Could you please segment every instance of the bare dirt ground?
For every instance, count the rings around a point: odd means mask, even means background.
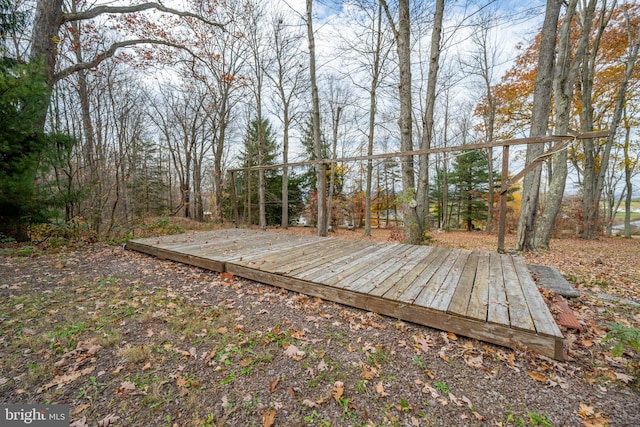
[[[640,309],[630,301],[640,302],[640,240],[602,238],[591,243],[576,239],[554,240],[550,251],[524,255],[529,263],[554,265],[579,289],[587,292],[570,303],[584,330],[565,331],[568,360],[560,363],[528,352],[518,352],[256,283],[127,251],[121,247],[95,243],[53,249],[41,246],[8,246],[0,249],[0,403],[69,403],[73,426],[426,426],[635,426],[640,425],[639,348]],[[432,245],[495,250],[496,236],[479,233],[435,233]],[[361,231],[337,230],[336,238],[360,238]],[[388,231],[375,231],[374,239],[385,241],[393,237]],[[620,299],[603,300],[593,296],[602,292]],[[297,229],[289,232],[314,233],[312,229]]]

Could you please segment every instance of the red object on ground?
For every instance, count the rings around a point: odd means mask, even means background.
[[[556,294],[552,299],[552,303],[555,309],[551,311],[556,315],[556,321],[559,326],[571,329],[575,329],[581,332],[583,327],[578,321],[568,304],[565,298],[560,295]]]

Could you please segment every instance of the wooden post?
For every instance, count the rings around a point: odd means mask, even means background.
[[[238,210],[237,195],[236,182],[235,175],[235,171],[231,171],[231,177],[232,197],[234,213],[234,222],[235,228],[238,228],[238,216],[239,218]]]
[[[501,253],[505,253],[504,243],[506,231],[506,215],[509,184],[508,172],[509,160],[509,146],[505,145],[503,148],[502,160],[501,181],[499,216],[498,246],[497,252]]]

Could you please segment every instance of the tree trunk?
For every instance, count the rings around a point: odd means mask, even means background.
[[[632,181],[633,163],[629,153],[631,140],[630,136],[631,134],[631,125],[626,113],[626,108],[625,110],[624,118],[625,136],[625,141],[623,146],[624,160],[625,188],[626,192],[625,199],[624,232],[623,236],[629,240],[631,237],[631,210],[633,191]]]
[[[315,42],[312,21],[313,18],[312,7],[313,0],[306,0],[307,22],[307,27],[310,61],[310,74],[312,99],[313,138],[315,155],[317,160],[322,160],[322,152],[320,126],[320,115],[319,98],[316,73],[315,52]],[[326,193],[327,189],[326,180],[326,165],[323,163],[317,165],[316,171],[317,181],[317,185],[318,233],[320,237],[327,237],[327,222]]]
[[[281,227],[287,230],[289,222],[288,207],[289,203],[288,198],[288,168],[284,166],[282,173],[282,200],[281,223]],[[285,104],[283,122],[284,126],[283,133],[283,163],[288,163],[289,139],[289,124],[290,120],[289,115],[289,106]]]
[[[591,0],[588,6],[584,10],[582,18],[583,26],[580,40],[572,61],[571,30],[571,24],[577,5],[577,0],[571,0],[567,6],[567,10],[560,31],[558,57],[554,81],[555,122],[555,133],[560,136],[569,133],[570,116],[575,82],[580,64],[584,61],[597,0]],[[548,248],[557,216],[560,211],[564,194],[568,169],[567,165],[568,159],[567,150],[563,149],[553,155],[551,168],[549,172],[551,176],[544,210],[537,225],[537,229],[534,240],[534,247],[539,248]]]
[[[413,151],[412,130],[412,83],[411,72],[410,7],[409,0],[399,0],[398,5],[399,15],[397,28],[395,25],[387,4],[385,0],[380,0],[394,33],[398,57],[399,75],[399,85],[400,115],[398,123],[400,128],[400,140],[401,152]],[[403,218],[405,231],[410,244],[422,244],[422,230],[415,204],[415,174],[413,156],[403,156],[400,158],[401,164],[401,172],[403,188]]]
[[[329,190],[327,208],[327,222],[328,220],[327,227],[331,227],[332,215],[332,208],[334,192],[335,178],[335,171],[336,163],[332,161],[331,164]],[[336,110],[335,117],[333,117],[332,142],[332,150],[331,154],[333,160],[337,158],[337,146],[338,134],[341,112],[342,114],[342,107],[338,106]]]
[[[547,135],[554,71],[554,57],[556,44],[557,26],[562,0],[548,0],[546,6],[545,17],[542,30],[536,78],[534,89],[534,97],[532,111],[530,137]],[[521,209],[517,237],[517,249],[521,251],[527,251],[535,248],[535,229],[538,205],[541,171],[541,165],[538,165],[524,177]],[[527,147],[526,164],[530,164],[533,160],[544,152],[544,146],[540,144],[529,144]]]
[[[369,122],[369,129],[367,137],[367,156],[373,156],[375,125],[375,119],[377,111],[377,90],[379,83],[381,67],[382,31],[382,5],[378,3],[377,19],[376,24],[377,28],[373,62],[372,67],[372,79],[370,89]],[[371,205],[372,179],[373,163],[371,159],[367,159],[365,202],[365,224],[364,237],[371,236]],[[379,214],[378,216],[378,227],[379,225]]]
[[[62,19],[63,0],[37,0],[35,15],[33,26],[31,39],[32,43],[30,54],[30,61],[42,61],[47,74],[47,79],[51,89],[54,83],[54,75],[58,52],[57,42],[59,38],[58,34]]]
[[[434,20],[430,49],[430,57],[425,105],[425,112],[423,118],[423,128],[420,148],[424,150],[431,148],[434,135],[434,114],[436,95],[436,87],[437,83],[441,48],[440,44],[442,35],[444,10],[444,0],[436,0]],[[421,231],[429,229],[429,154],[419,155],[419,178],[417,191],[418,213]]]

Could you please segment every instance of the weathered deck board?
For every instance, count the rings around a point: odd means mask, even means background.
[[[546,356],[563,359],[563,337],[541,296],[521,257],[484,252],[353,240],[323,239],[318,237],[233,229],[132,240],[127,244],[127,248],[159,257],[231,274],[340,303],[513,348],[525,346]]]
[[[489,253],[480,253],[478,259],[476,274],[466,313],[456,312],[456,313],[464,316],[482,321],[486,321],[487,319],[489,291],[490,263],[490,257]]]

